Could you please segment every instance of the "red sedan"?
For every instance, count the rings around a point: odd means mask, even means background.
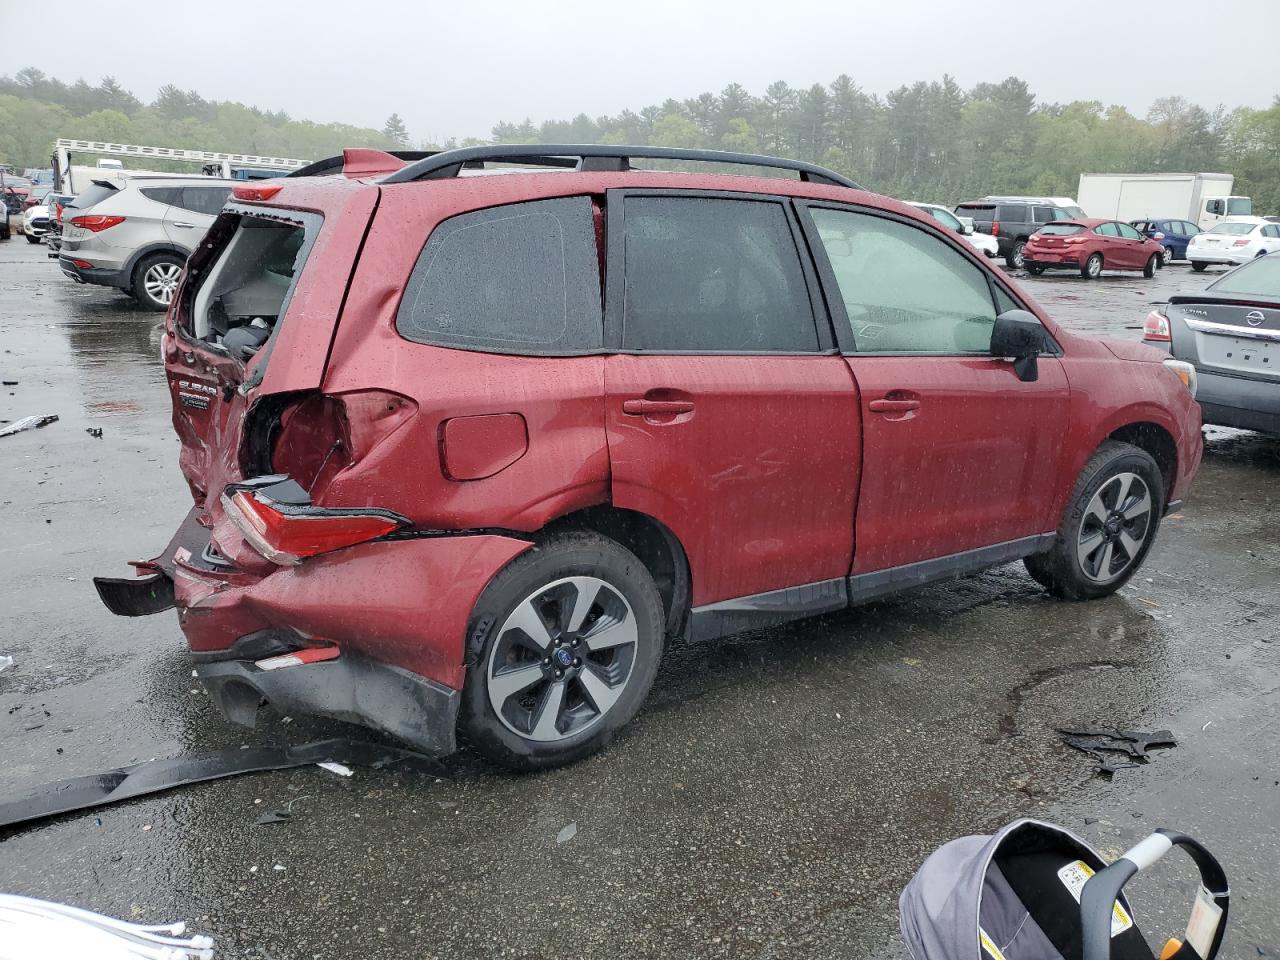
[[[1163,247],[1156,240],[1145,237],[1129,224],[1113,220],[1093,219],[1076,219],[1047,224],[1029,238],[1024,251],[1025,268],[1035,276],[1048,269],[1077,269],[1085,279],[1098,279],[1104,269],[1142,271],[1145,277],[1152,277],[1164,258]]]

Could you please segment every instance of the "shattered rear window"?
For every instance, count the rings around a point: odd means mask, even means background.
[[[195,294],[189,331],[195,338],[220,347],[233,357],[247,363],[269,339],[287,308],[288,301],[305,261],[321,218],[311,214],[291,213],[286,217],[241,214],[234,230]]]

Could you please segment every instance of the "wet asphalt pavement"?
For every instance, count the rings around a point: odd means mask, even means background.
[[[945,840],[1031,814],[1076,829],[1112,857],[1161,824],[1201,837],[1225,863],[1234,894],[1224,958],[1280,957],[1280,439],[1212,429],[1201,474],[1182,512],[1167,520],[1145,569],[1118,597],[1075,605],[1050,600],[1017,565],[814,621],[672,651],[645,710],[604,755],[544,776],[509,778],[466,753],[446,761],[447,780],[399,770],[359,770],[348,780],[313,767],[205,784],[0,834],[0,890],[49,898],[149,923],[186,919],[231,958],[624,957],[902,958],[896,895],[926,855]],[[38,247],[17,237],[0,246],[0,374],[0,419],[55,412],[58,423],[0,441],[0,653],[17,661],[0,675],[0,798],[44,782],[147,759],[266,742],[297,742],[360,731],[297,717],[247,732],[226,725],[194,682],[174,616],[115,619],[99,605],[89,578],[159,552],[188,507],[158,354],[157,318],[111,290],[73,285]],[[1135,337],[1150,300],[1205,279],[1178,265],[1150,280],[1113,274],[1093,283],[1066,276],[1019,280],[1068,327]],[[1180,745],[1108,780],[1094,776],[1090,759],[1059,744],[1051,727],[1077,719],[1176,733]],[[1172,856],[1130,885],[1137,918],[1154,943],[1182,931],[1194,889],[1189,862]],[[256,827],[260,814],[291,803],[292,821]]]

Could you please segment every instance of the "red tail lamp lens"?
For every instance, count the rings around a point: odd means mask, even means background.
[[[72,218],[71,225],[75,227],[86,229],[95,233],[108,229],[125,221],[125,217],[121,216],[99,215],[83,215]]]
[[[1143,339],[1149,341],[1171,342],[1171,337],[1169,323],[1167,317],[1157,309],[1150,312],[1144,322]]]
[[[372,513],[327,513],[319,512],[297,513],[280,507],[248,490],[241,490],[223,501],[228,514],[251,545],[265,557],[279,564],[296,564],[307,558],[381,537],[399,528],[402,522],[390,517]]]

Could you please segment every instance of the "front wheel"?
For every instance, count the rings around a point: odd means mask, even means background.
[[[142,306],[157,311],[163,311],[167,309],[179,284],[185,260],[176,254],[160,253],[146,258],[138,265],[134,272],[132,292]]]
[[[1044,273],[1045,268],[1042,265],[1026,262],[1026,268],[1029,273],[1034,276],[1039,276]]]
[[[1154,278],[1158,264],[1159,256],[1153,253],[1146,263],[1143,269],[1143,276],[1147,278]]]
[[[1093,253],[1086,261],[1081,270],[1082,277],[1086,279],[1098,279],[1102,273],[1103,265],[1103,256],[1099,253]]]
[[[1164,483],[1158,466],[1148,452],[1125,442],[1107,441],[1096,451],[1082,470],[1051,548],[1024,561],[1030,575],[1057,597],[1074,600],[1090,599],[1108,595],[1119,589],[1139,569],[1156,536],[1165,500]]]
[[[31,244],[40,244],[43,238],[29,234],[25,234],[27,241]]]
[[[543,770],[573,762],[602,749],[637,712],[652,684],[662,654],[664,631],[663,606],[651,574],[636,556],[612,540],[589,532],[557,536],[516,557],[487,587],[474,609],[468,639],[460,727],[473,746],[497,763],[517,771]]]
[[[1206,262],[1192,261],[1191,264],[1193,271],[1198,272],[1204,272],[1208,265]]]
[[[1022,269],[1025,263],[1024,255],[1025,243],[1023,240],[1016,240],[1006,256],[1006,265],[1012,269]]]

